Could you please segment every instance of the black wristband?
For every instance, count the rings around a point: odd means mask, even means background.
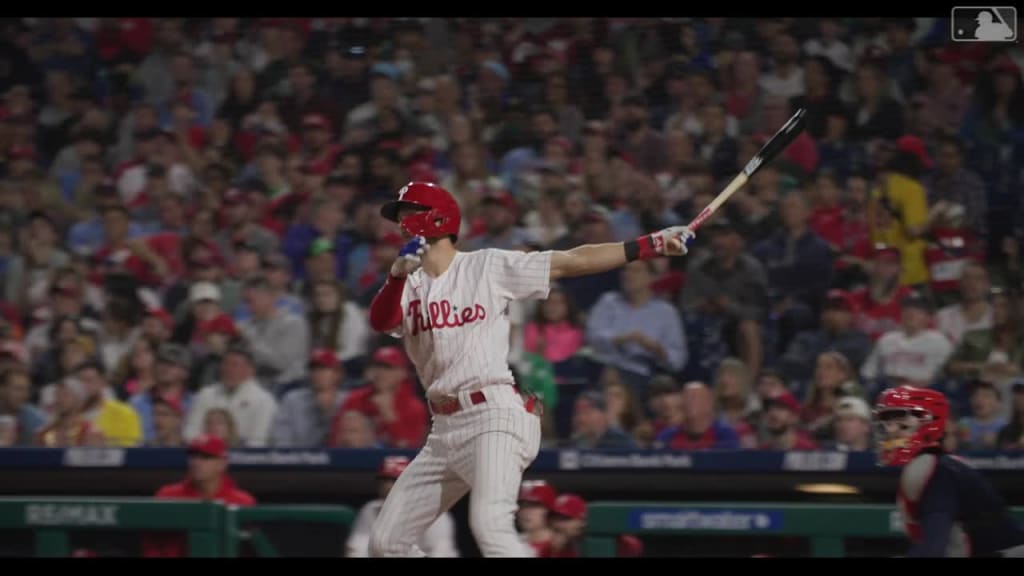
[[[625,257],[627,262],[631,262],[637,260],[639,257],[640,248],[639,250],[639,244],[637,240],[632,240],[630,241],[624,242],[623,247],[624,247]]]

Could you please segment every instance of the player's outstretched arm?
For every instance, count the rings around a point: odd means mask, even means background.
[[[598,273],[620,267],[633,260],[643,260],[666,256],[682,256],[688,252],[687,244],[694,237],[694,233],[686,226],[675,226],[626,242],[581,245],[568,251],[557,251],[552,254],[551,263],[551,276],[552,280]]]

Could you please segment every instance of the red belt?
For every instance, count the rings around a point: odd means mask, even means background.
[[[430,400],[429,405],[431,412],[435,414],[446,415],[450,415],[456,413],[462,409],[461,403],[459,401],[457,396],[446,396],[439,400]],[[478,405],[488,401],[485,395],[481,390],[470,392],[469,398],[471,405]],[[532,414],[538,406],[536,396],[530,395],[525,399],[525,409]]]

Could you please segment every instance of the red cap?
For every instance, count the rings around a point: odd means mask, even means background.
[[[225,458],[227,451],[227,446],[223,439],[216,436],[205,434],[201,434],[195,438],[189,443],[188,450],[189,454],[201,454],[217,458]]]
[[[541,480],[523,481],[519,493],[518,501],[540,504],[551,511],[553,507],[557,496],[554,488],[545,481]]]
[[[800,406],[798,400],[788,391],[771,398],[770,398],[765,401],[766,407],[770,407],[772,405],[777,404],[786,408],[795,413],[800,413]]]
[[[160,319],[168,329],[173,328],[174,321],[172,316],[167,311],[162,308],[156,307],[149,307],[146,312],[147,317],[154,317]]]
[[[437,174],[427,162],[416,162],[409,167],[408,170],[409,175],[412,180],[425,182],[438,183],[440,179],[439,179]]]
[[[180,417],[184,415],[184,408],[180,398],[165,394],[157,397],[156,401],[165,405],[172,409]]]
[[[552,512],[558,515],[574,519],[582,520],[586,520],[587,514],[587,508],[585,500],[578,495],[565,493],[557,497],[552,508]]]
[[[379,468],[377,476],[381,478],[397,479],[402,472],[406,469],[410,462],[408,458],[404,456],[389,456],[384,458]]]
[[[853,298],[849,292],[839,289],[833,289],[828,291],[826,299],[826,307],[833,308],[837,307],[852,312],[856,311],[857,307],[856,301]]]
[[[232,319],[224,313],[201,323],[197,327],[198,337],[201,338],[210,334],[223,334],[233,338],[239,336],[240,334]]]
[[[922,164],[926,168],[932,168],[934,164],[931,158],[928,154],[924,143],[919,137],[911,135],[904,135],[897,139],[897,148],[901,151],[911,153],[918,157]]]
[[[630,535],[620,535],[617,540],[617,557],[638,557],[642,556],[644,547],[642,542],[637,537]]]
[[[494,202],[511,211],[517,210],[517,205],[515,199],[506,191],[492,191],[484,196],[484,203]]]
[[[309,363],[311,368],[319,367],[338,368],[340,364],[336,352],[330,349],[322,348],[313,351]]]
[[[388,346],[377,349],[372,356],[372,363],[385,365],[398,368],[406,368],[407,364],[405,355],[399,348],[392,346]]]

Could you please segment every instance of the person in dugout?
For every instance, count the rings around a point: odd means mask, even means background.
[[[945,395],[935,390],[908,386],[886,389],[877,400],[873,418],[879,433],[878,457],[882,465],[902,467],[897,498],[898,507],[903,518],[906,532],[912,544],[906,556],[915,557],[1024,557],[1024,529],[1016,522],[1003,498],[982,475],[957,456],[945,452],[942,447],[950,412],[949,402]]]
[[[219,502],[227,505],[250,506],[256,503],[255,498],[249,493],[237,487],[233,479],[227,474],[227,445],[220,437],[202,434],[196,437],[188,444],[188,473],[184,480],[161,487],[156,494],[157,499],[171,500],[210,501]],[[187,557],[187,540],[184,534],[148,535],[143,541],[143,557]]]
[[[519,505],[516,518],[522,539],[533,548],[537,557],[545,557],[550,547],[553,536],[553,532],[549,524],[549,513],[553,508],[557,495],[555,489],[544,480],[530,480],[522,482],[518,499]]]
[[[550,526],[552,530],[552,537],[546,553],[540,557],[555,558],[564,558],[579,557],[582,551],[581,546],[587,519],[587,505],[583,498],[575,494],[563,493],[556,498],[552,507],[550,517]]]

